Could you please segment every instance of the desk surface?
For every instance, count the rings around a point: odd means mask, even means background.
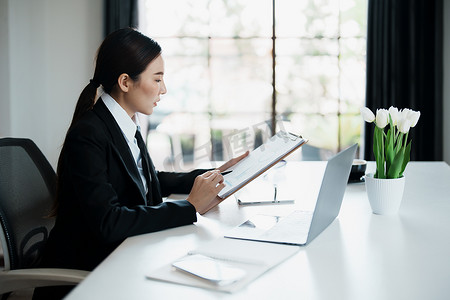
[[[348,184],[339,216],[322,234],[292,257],[267,272],[240,291],[230,294],[145,279],[146,272],[169,263],[202,244],[223,236],[224,231],[239,224],[255,213],[277,213],[284,214],[296,208],[308,207],[312,203],[305,200],[317,193],[325,165],[322,161],[287,163],[285,185],[304,194],[297,193],[295,204],[272,206],[238,206],[233,196],[227,199],[217,207],[203,216],[199,216],[196,224],[130,238],[125,241],[80,284],[74,289],[67,299],[194,299],[400,299],[448,299],[450,290],[450,168],[445,162],[410,162],[405,173],[406,181],[403,201],[398,215],[392,216],[373,215],[365,191],[365,184]],[[374,170],[374,164],[369,164],[368,171]]]

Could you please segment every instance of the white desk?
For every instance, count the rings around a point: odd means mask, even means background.
[[[320,235],[306,247],[301,247],[298,253],[251,283],[241,291],[229,294],[145,279],[145,275],[148,270],[160,267],[184,255],[201,244],[222,236],[224,230],[239,224],[252,214],[263,212],[284,212],[294,209],[293,205],[239,207],[232,196],[204,216],[200,216],[196,224],[127,239],[79,285],[66,299],[246,299],[445,299],[450,298],[450,167],[442,162],[412,162],[407,166],[405,192],[399,214],[395,216],[380,216],[372,214],[363,183],[348,185],[339,217]],[[298,176],[290,176],[288,182],[293,190],[317,190],[324,167],[324,162],[299,162],[287,164],[287,173],[297,172]],[[294,206],[302,206],[306,201],[300,196]],[[367,170],[375,169],[372,163]]]

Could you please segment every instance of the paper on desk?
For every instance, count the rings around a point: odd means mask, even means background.
[[[179,270],[209,281],[212,283],[219,285],[227,285],[235,282],[243,278],[246,274],[244,269],[233,267],[225,261],[213,258],[200,254],[190,254],[172,263],[172,266]]]
[[[299,247],[293,246],[232,239],[221,238],[210,242],[194,250],[190,251],[187,255],[201,254],[227,263],[231,267],[245,271],[246,276],[235,282],[225,285],[216,284],[218,282],[209,281],[173,268],[171,264],[166,265],[147,274],[147,278],[191,286],[226,292],[233,292],[240,289],[273,267],[277,265],[299,251]]]

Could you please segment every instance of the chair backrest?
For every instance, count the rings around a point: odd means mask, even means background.
[[[4,138],[0,140],[0,220],[1,226],[0,237],[4,252],[5,270],[31,268],[37,265],[41,256],[42,249],[54,224],[54,218],[47,217],[50,212],[56,192],[56,174],[48,161],[33,141],[28,139]]]

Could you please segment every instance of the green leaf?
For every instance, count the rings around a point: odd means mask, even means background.
[[[403,140],[404,134],[402,133],[400,133],[397,138],[396,144],[395,151],[396,154],[400,152],[400,150],[404,148],[403,145]]]
[[[377,127],[375,126],[373,138],[373,151],[376,163],[376,169],[374,177],[377,178],[378,178],[378,166],[379,162],[378,145],[378,134]]]
[[[394,178],[398,178],[403,164],[404,155],[405,151],[404,148],[400,148],[402,149],[395,155],[394,161],[389,170],[387,176],[387,178],[394,179]]]
[[[394,148],[394,134],[392,130],[390,129],[389,129],[387,134],[386,145],[385,150],[386,148],[386,173],[388,172],[394,160],[395,155]]]
[[[382,177],[379,178],[386,178],[385,163],[385,150],[384,152],[385,147],[384,143],[385,139],[385,134],[383,130],[381,128],[380,131],[380,136],[379,134],[380,144],[381,144],[379,149],[381,158],[380,169],[381,169]]]
[[[402,166],[401,170],[399,174],[399,177],[403,176],[404,171],[407,165],[410,160],[410,156],[411,146],[412,139],[408,144],[405,150]]]
[[[377,127],[375,127],[374,136],[374,153],[376,160],[376,172],[375,177],[378,178],[386,178],[385,173],[384,166],[385,162],[384,153],[384,138],[383,134],[384,134],[383,130]]]

